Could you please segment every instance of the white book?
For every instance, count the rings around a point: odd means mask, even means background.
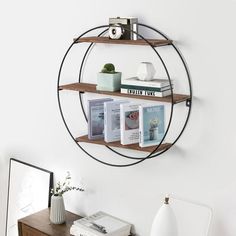
[[[121,88],[121,93],[128,94],[143,96],[147,96],[160,97],[164,97],[169,96],[171,95],[171,91],[170,89],[165,91],[160,92],[148,90],[144,90],[130,89]]]
[[[97,235],[93,233],[95,232],[90,232],[83,228],[79,227],[78,226],[73,224],[70,229],[70,235],[77,236],[97,236]]]
[[[120,100],[119,101],[115,101],[105,102],[104,105],[104,136],[105,142],[112,142],[119,141],[120,139],[120,104],[124,103],[128,103],[128,101]]]
[[[84,236],[105,236],[103,235],[110,236],[128,236],[130,233],[131,228],[131,224],[128,223],[122,220],[108,214],[100,211],[90,216],[74,221],[73,225],[70,230],[72,235],[78,235],[82,234]]]
[[[139,141],[139,107],[140,103],[130,103],[126,104],[121,104],[120,107],[120,117],[121,137],[121,144],[124,145],[132,144],[140,142]]]
[[[121,84],[126,85],[142,86],[145,87],[159,87],[159,88],[163,87],[170,86],[169,80],[167,78],[165,79],[159,79],[155,78],[151,80],[147,81],[143,81],[138,79],[138,77],[132,77],[130,78],[122,79]],[[173,85],[173,80],[171,80],[171,84]]]
[[[97,232],[91,232],[91,230],[88,230],[77,225],[73,224],[70,229],[70,234],[76,236],[108,236],[107,234],[102,233],[95,231]],[[127,228],[126,230],[120,231],[116,233],[110,234],[108,235],[111,236],[111,235],[114,236],[128,236],[130,235],[130,231],[129,234]]]
[[[95,99],[89,100],[87,101],[88,105],[88,138],[91,139],[99,139],[104,138],[104,102],[110,101],[114,100],[110,98],[103,98],[101,99]]]
[[[163,105],[146,104],[144,105],[140,105],[139,108],[139,113],[140,117],[139,122],[139,132],[140,130],[139,137],[140,137],[139,146],[142,147],[153,146],[158,145],[163,138],[165,133],[165,106]]]

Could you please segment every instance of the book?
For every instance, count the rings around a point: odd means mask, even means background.
[[[95,232],[91,232],[86,229],[79,227],[76,225],[72,225],[70,229],[70,235],[79,236],[107,236],[108,234],[101,233]],[[109,234],[109,236],[128,236],[130,235],[125,232],[127,231],[119,231],[119,235],[118,233],[116,234]]]
[[[120,107],[120,121],[121,139],[121,143],[122,145],[126,145],[136,143],[140,142],[139,141],[139,105],[141,104],[133,103],[129,103],[125,104],[121,104]]]
[[[171,95],[171,89],[165,91],[159,92],[151,90],[143,90],[131,89],[127,89],[121,88],[121,93],[128,94],[138,95],[143,96],[148,96],[161,97],[165,97]]]
[[[162,139],[165,133],[165,114],[164,105],[159,105],[147,104],[145,105],[140,105],[139,108],[140,119],[139,120],[139,138],[140,136],[139,145],[141,147],[145,147],[149,146],[158,145]]]
[[[130,234],[131,228],[131,224],[128,223],[122,220],[108,214],[100,211],[90,216],[74,221],[73,224],[70,229],[70,233],[73,235],[94,236],[127,236]]]
[[[108,234],[101,233],[97,232],[91,232],[91,230],[89,230],[79,227],[76,225],[72,225],[70,229],[70,235],[79,236],[107,236]],[[127,231],[119,231],[119,235],[118,233],[116,234],[109,234],[109,236],[126,236],[130,235],[125,232]]]
[[[98,99],[88,100],[88,138],[91,139],[99,139],[104,137],[104,102],[112,101],[114,99],[106,98],[104,99]]]
[[[167,79],[154,79],[146,81],[139,80],[138,77],[132,77],[130,78],[122,79],[121,84],[124,85],[132,85],[136,86],[151,87],[157,87],[162,88],[160,87],[170,86],[169,80]],[[173,84],[173,80],[171,80],[171,84]]]
[[[122,84],[120,88],[127,89],[143,90],[155,91],[160,92],[168,90],[170,90],[171,87],[168,85],[169,86],[159,87],[148,87],[133,85],[128,85],[124,84],[124,85]],[[172,87],[173,89],[173,84]]]
[[[128,103],[128,101],[121,100],[119,101],[113,101],[105,102],[104,105],[104,136],[105,142],[110,142],[119,141],[120,139],[120,104],[124,103]]]

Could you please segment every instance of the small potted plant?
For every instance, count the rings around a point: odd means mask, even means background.
[[[52,193],[51,200],[50,219],[50,221],[54,224],[61,224],[65,222],[65,209],[63,195],[64,194],[69,191],[74,190],[80,191],[84,191],[84,189],[73,186],[70,185],[71,175],[70,177],[70,172],[67,172],[67,175],[64,181],[62,182],[58,181],[55,187],[56,188],[51,189],[51,195]]]
[[[112,63],[109,63],[105,64],[102,70],[98,73],[97,78],[97,85],[96,89],[98,90],[107,91],[119,91],[121,86],[121,72],[117,72],[115,71],[115,67]]]
[[[156,119],[151,119],[149,125],[150,123],[149,136],[150,140],[156,140],[158,136],[158,129],[159,121],[156,117]]]

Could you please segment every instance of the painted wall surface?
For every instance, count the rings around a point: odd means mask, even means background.
[[[144,1],[68,1],[34,1],[24,0],[20,1],[0,1],[1,42],[0,47],[0,106],[1,110],[0,121],[0,184],[1,188],[0,195],[0,235],[4,235],[8,165],[9,158],[14,157],[53,171],[57,180],[64,177],[68,169],[72,173],[74,185],[83,182],[86,193],[71,192],[64,197],[67,210],[84,215],[102,210],[133,223],[137,234],[143,236],[149,236],[152,221],[165,193],[170,193],[210,205],[214,211],[212,235],[219,236],[236,236],[235,216],[236,212],[236,192],[235,151],[236,141],[235,122],[236,118],[235,105],[235,71],[236,33],[234,28],[236,4],[234,0],[199,1],[189,0],[167,1],[156,0]],[[154,26],[176,41],[188,64],[192,78],[194,97],[191,119],[183,135],[175,147],[160,157],[129,168],[113,168],[102,165],[92,160],[78,148],[69,136],[60,117],[56,94],[57,75],[61,59],[74,38],[89,28],[107,23],[109,16],[130,15],[139,17],[140,22]],[[101,45],[94,48],[83,76],[94,82],[96,74],[104,62],[113,61],[122,72],[132,75],[139,61],[154,60],[152,52],[145,53],[147,49],[134,47],[116,47]],[[172,200],[180,223],[180,230],[183,236],[188,235],[197,236],[204,235],[204,228],[207,223],[207,211]],[[86,124],[79,108],[78,95],[75,93],[65,92],[62,96],[66,117],[73,134],[86,131]],[[80,56],[86,46],[82,45],[81,49],[77,46],[70,55],[63,74],[63,81],[71,82],[77,79]],[[176,86],[180,89],[186,90],[181,80],[183,71],[178,65],[171,51],[166,48],[160,50],[172,69],[171,73],[176,80]],[[85,145],[85,147],[106,160],[120,161],[103,148]],[[182,116],[181,111],[187,109],[181,104],[176,115],[174,129],[178,130]],[[160,66],[160,76],[164,72]]]

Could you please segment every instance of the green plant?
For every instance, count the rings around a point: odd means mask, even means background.
[[[67,174],[64,181],[62,182],[58,181],[54,189],[53,187],[51,190],[51,194],[55,196],[61,196],[65,193],[72,190],[83,191],[85,190],[83,189],[78,187],[72,186],[70,185],[71,175],[70,177],[70,172],[67,172]]]
[[[108,63],[104,65],[101,71],[103,73],[114,74],[118,72],[115,72],[115,67],[112,63]]]

